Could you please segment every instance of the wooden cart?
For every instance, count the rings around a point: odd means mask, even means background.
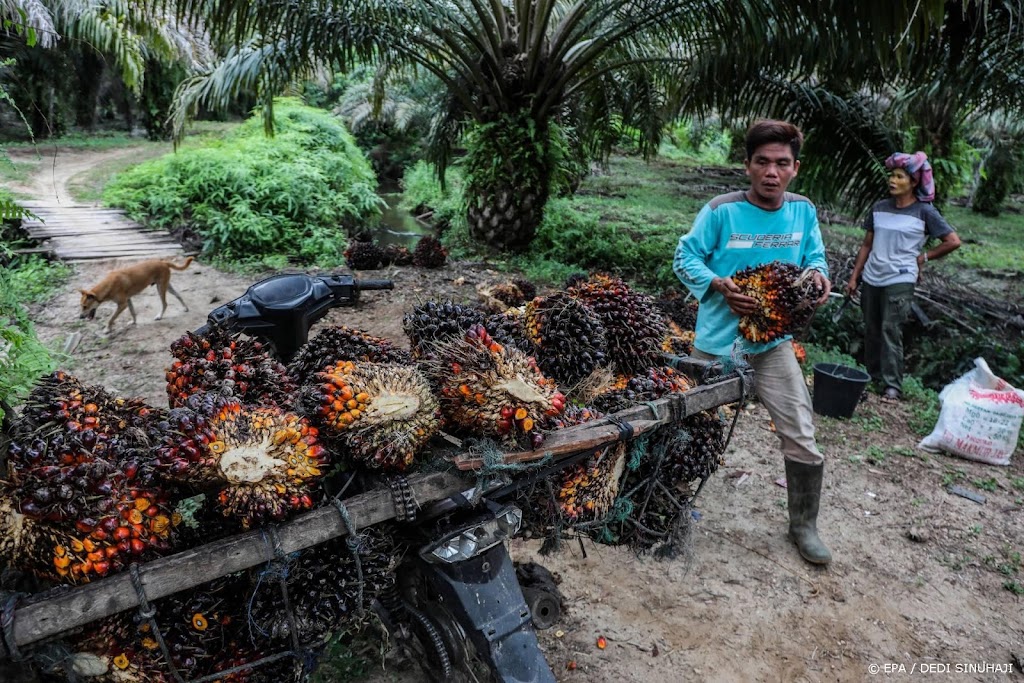
[[[1,607],[0,659],[18,659],[21,649],[119,612],[139,607],[143,600],[154,600],[273,560],[283,554],[289,554],[400,516],[390,489],[381,489],[349,497],[342,502],[348,521],[335,505],[326,505],[268,529],[257,529],[139,565],[134,569],[74,588],[36,594]],[[676,356],[673,365],[698,381],[711,376],[711,381],[685,392],[633,407],[604,418],[551,433],[539,450],[504,454],[505,463],[524,463],[550,457],[554,466],[563,461],[705,411],[740,401],[753,393],[752,376],[740,373],[722,376],[717,365]],[[482,479],[474,473],[484,464],[475,456],[466,454],[453,457],[453,471],[409,475],[408,481],[414,498],[423,509],[459,493],[469,497],[484,495],[508,483]]]

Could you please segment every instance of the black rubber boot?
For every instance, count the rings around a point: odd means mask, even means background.
[[[796,545],[802,557],[808,562],[819,565],[827,565],[832,561],[831,553],[820,539],[816,527],[824,468],[823,465],[808,465],[786,459],[785,464],[787,483],[789,518],[789,535]]]

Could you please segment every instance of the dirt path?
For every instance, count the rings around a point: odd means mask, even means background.
[[[100,164],[114,159],[123,158],[137,153],[137,149],[130,147],[100,151],[90,150],[72,150],[41,145],[38,149],[20,149],[8,150],[8,155],[12,160],[39,161],[40,165],[38,171],[24,183],[12,183],[9,189],[15,192],[26,194],[46,206],[69,206],[77,203],[70,193],[68,187],[72,178],[91,169]]]
[[[70,184],[75,178],[100,164],[139,153],[136,148],[118,149],[102,152],[70,152],[51,148],[44,153],[39,170],[23,185],[14,188],[17,192],[28,194],[32,199],[20,202],[36,215],[24,221],[25,230],[55,257],[67,261],[118,258],[144,259],[176,256],[182,252],[181,245],[165,231],[146,230],[116,209],[103,208],[93,203],[79,203],[71,195]]]
[[[586,542],[586,555],[573,543],[554,556],[538,557],[536,540],[515,540],[512,550],[516,560],[537,559],[560,575],[568,609],[561,624],[540,636],[559,681],[670,683],[678,681],[856,681],[903,678],[931,666],[930,681],[1017,681],[1024,654],[1024,603],[1018,591],[1024,592],[1024,457],[1018,452],[1009,468],[990,467],[943,456],[927,456],[913,448],[918,440],[907,427],[911,407],[882,405],[874,396],[860,406],[855,421],[817,418],[820,445],[828,460],[820,527],[836,558],[830,570],[814,569],[803,563],[785,536],[785,490],[775,483],[783,469],[765,411],[754,403],[743,410],[724,465],[702,492],[690,557],[665,562]],[[164,404],[164,373],[172,340],[203,322],[207,311],[241,293],[255,278],[221,272],[199,263],[174,276],[174,284],[191,308],[186,314],[172,298],[163,321],[153,321],[157,297],[149,291],[137,298],[138,327],[121,318],[111,336],[101,332],[110,310],[102,308],[95,321],[79,321],[77,288],[94,283],[115,263],[78,264],[74,278],[52,302],[31,311],[43,339],[58,346],[74,331],[83,337],[65,366],[84,381]],[[413,268],[372,272],[366,276],[394,278],[395,292],[368,292],[359,308],[335,311],[324,323],[342,323],[405,343],[400,319],[414,304],[430,299],[474,300],[474,284],[504,279],[484,265],[457,263],[433,272]],[[947,493],[950,482],[984,493],[984,505]],[[989,664],[1003,672],[969,673],[965,668]],[[607,650],[594,645],[599,634],[608,638]],[[71,177],[65,168],[56,177]]]

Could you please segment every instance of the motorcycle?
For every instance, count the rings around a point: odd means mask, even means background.
[[[437,502],[419,511],[411,500],[401,530],[415,551],[407,553],[397,571],[397,590],[375,606],[384,624],[407,657],[420,665],[429,679],[434,681],[485,680],[522,683],[551,683],[556,680],[539,646],[535,628],[551,628],[560,616],[560,597],[551,574],[533,563],[516,568],[507,552],[506,542],[518,532],[524,515],[516,506],[498,502],[516,490],[514,482],[494,481],[486,495],[475,498],[462,494]],[[359,280],[348,274],[319,275],[280,274],[253,284],[243,295],[209,312],[207,324],[195,331],[201,335],[212,326],[261,338],[270,344],[282,362],[287,363],[307,340],[310,328],[333,308],[357,305],[362,291],[394,289],[390,280]],[[392,488],[401,496],[403,478],[394,478]],[[576,461],[569,458],[560,468]]]

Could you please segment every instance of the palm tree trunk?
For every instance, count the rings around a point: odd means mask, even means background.
[[[499,250],[523,251],[529,246],[543,217],[544,208],[548,200],[551,174],[551,153],[547,122],[535,122],[523,113],[501,116],[496,122],[480,125],[471,137],[467,159],[468,175],[465,196],[467,200],[467,218],[470,234],[473,238]]]

